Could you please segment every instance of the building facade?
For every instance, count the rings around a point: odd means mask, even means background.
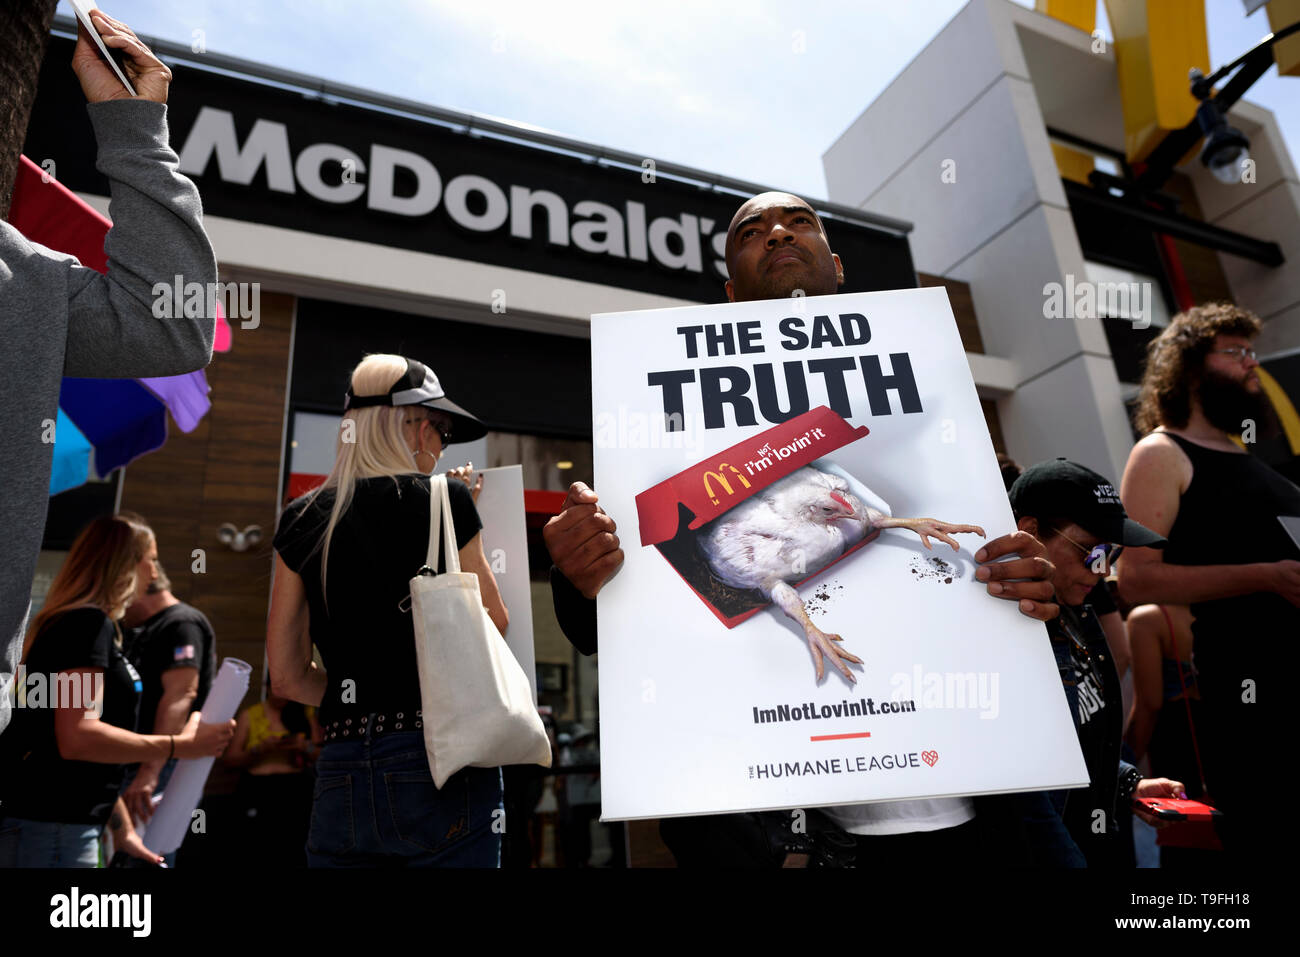
[[[1224,185],[1192,157],[1185,158],[1166,187],[1179,221],[1128,204],[1089,183],[1090,172],[1124,172],[1125,128],[1115,50],[1083,30],[1005,0],[971,0],[822,156],[830,195],[835,201],[912,222],[911,246],[918,270],[968,284],[987,359],[1002,375],[981,390],[995,399],[1007,452],[1024,465],[1063,454],[1118,480],[1134,440],[1128,407],[1136,393],[1144,347],[1187,297],[1196,303],[1226,298],[1254,311],[1265,323],[1257,348],[1265,366],[1292,397],[1300,396],[1300,272],[1285,265],[1300,260],[1300,182],[1271,112],[1242,100],[1226,116],[1250,139],[1254,181]],[[1265,452],[1272,463],[1292,472],[1300,445],[1276,438]],[[1078,295],[1090,285],[1100,301],[1089,315]],[[1281,257],[1242,255],[1274,243]],[[1116,309],[1109,292],[1127,293]]]

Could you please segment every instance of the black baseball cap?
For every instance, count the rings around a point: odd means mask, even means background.
[[[439,410],[451,419],[451,428],[447,444],[473,441],[486,436],[487,427],[472,414],[449,400],[432,370],[416,360],[407,358],[407,370],[385,394],[361,396],[354,395],[350,385],[345,396],[344,410],[374,406],[400,406],[419,405]]]
[[[1012,507],[1017,516],[1051,517],[1069,519],[1103,542],[1136,547],[1166,547],[1166,539],[1128,517],[1114,486],[1103,476],[1063,457],[1027,467],[1013,484],[1008,493]]]

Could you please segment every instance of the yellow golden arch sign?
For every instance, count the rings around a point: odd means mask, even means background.
[[[1112,31],[1125,126],[1126,154],[1129,163],[1142,161],[1169,131],[1182,128],[1194,118],[1197,103],[1189,88],[1189,70],[1195,66],[1208,76],[1212,71],[1209,56],[1204,3],[1193,0],[1104,0]],[[1096,30],[1097,0],[1036,0],[1036,10],[1091,34]],[[1300,33],[1281,42],[1273,50],[1281,74],[1300,75]],[[1300,0],[1270,0],[1266,8],[1273,32],[1300,20]]]

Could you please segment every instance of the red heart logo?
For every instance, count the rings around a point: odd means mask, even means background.
[[[932,767],[937,763],[939,757],[937,751],[933,750],[921,751],[921,758],[926,764]]]

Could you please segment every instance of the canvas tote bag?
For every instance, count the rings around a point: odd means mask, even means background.
[[[431,477],[430,528],[426,566],[409,581],[422,703],[423,732],[431,774],[438,788],[463,767],[492,767],[516,764],[551,765],[551,746],[532,697],[529,680],[483,606],[476,574],[461,571],[445,475]],[[445,574],[436,574],[439,539],[444,543]]]

